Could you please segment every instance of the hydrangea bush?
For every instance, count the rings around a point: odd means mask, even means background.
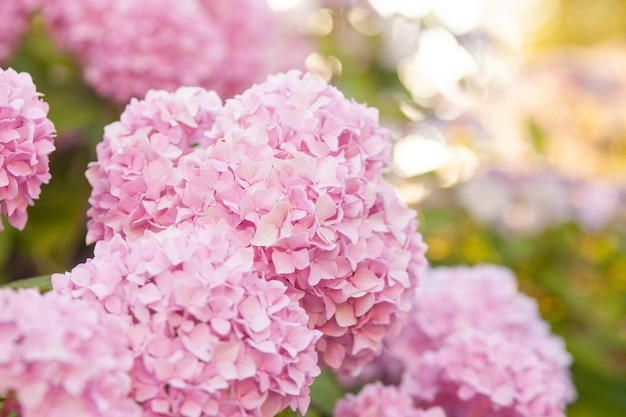
[[[390,161],[389,133],[379,125],[377,111],[349,99],[322,79],[295,71],[273,75],[224,103],[216,92],[194,87],[149,91],[143,99],[132,99],[117,122],[108,125],[86,174],[91,187],[87,241],[95,244],[94,255],[67,272],[52,275],[53,292],[42,296],[35,291],[0,291],[0,416],[124,415],[204,417],[213,416],[271,417],[292,412],[308,413],[312,384],[325,366],[335,372],[346,386],[378,379],[336,402],[334,416],[479,417],[563,417],[566,405],[576,397],[569,375],[570,355],[540,316],[535,301],[518,292],[515,276],[504,267],[486,266],[426,269],[425,249],[414,212],[403,203],[382,176]],[[0,73],[0,139],[5,139],[0,161],[6,181],[0,207],[13,225],[21,229],[26,221],[25,208],[38,195],[40,184],[48,180],[47,157],[52,150],[53,126],[29,76],[9,70]],[[118,4],[119,11],[128,12],[135,6]]]

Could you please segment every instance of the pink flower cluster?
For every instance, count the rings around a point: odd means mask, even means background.
[[[213,149],[211,156],[218,176],[210,183],[221,184],[235,183],[236,187],[214,187],[212,209],[228,214],[231,224],[252,233],[251,243],[257,250],[257,263],[265,272],[267,277],[283,280],[302,296],[301,303],[309,314],[311,324],[326,334],[317,347],[323,352],[323,360],[329,367],[356,372],[379,351],[381,338],[396,326],[399,312],[409,307],[404,299],[417,282],[424,260],[425,248],[418,233],[415,213],[400,201],[393,189],[382,180],[382,170],[389,162],[389,143],[386,131],[379,126],[376,111],[346,99],[339,91],[319,79],[291,72],[269,77],[266,82],[253,87],[226,104],[211,133]],[[259,138],[272,149],[262,152],[254,149]]]
[[[133,363],[131,352],[126,348],[122,324],[90,303],[54,293],[41,294],[35,289],[15,291],[3,289],[0,294],[0,397],[6,398],[0,414],[11,415],[11,411],[22,417],[90,416],[97,417],[140,417],[140,408],[128,398],[130,379],[127,374]]]
[[[88,226],[87,242],[92,243],[104,239],[109,240],[118,232],[132,238],[143,235],[143,231],[157,225],[167,226],[177,221],[175,202],[167,198],[173,191],[164,190],[165,184],[172,184],[172,170],[178,163],[181,156],[189,153],[213,124],[216,114],[222,108],[222,102],[216,94],[200,88],[182,87],[171,93],[151,89],[143,100],[132,99],[121,116],[121,120],[105,127],[104,138],[97,146],[98,161],[90,163],[86,175],[93,188],[90,199],[91,206],[87,213],[90,220]]]
[[[400,357],[418,356],[427,351],[438,349],[449,336],[471,330],[504,334],[510,340],[527,346],[539,351],[543,357],[564,370],[571,362],[571,358],[565,349],[563,340],[551,334],[548,324],[542,320],[535,300],[519,292],[516,278],[510,269],[498,265],[483,264],[470,267],[463,266],[433,268],[428,271],[416,293],[412,312],[408,319],[400,338],[393,343],[392,349]]]
[[[53,138],[55,129],[53,123],[47,118],[48,104],[41,100],[29,73],[19,73],[10,68],[5,70],[0,69],[0,213],[7,216],[10,224],[19,229],[23,229],[27,221],[27,208],[41,194],[41,185],[48,182],[50,178],[49,167],[49,155],[54,149]],[[3,225],[0,221],[0,231]]]
[[[132,97],[143,97],[149,89],[162,89],[170,91],[184,85],[202,86],[216,90],[222,97],[229,97],[265,77],[275,63],[268,60],[269,53],[275,44],[276,18],[265,1],[251,0],[191,0],[182,2],[175,0],[147,0],[140,2],[121,0],[44,0],[43,14],[53,36],[61,46],[73,52],[84,68],[86,80],[102,95],[124,103]]]
[[[395,386],[384,386],[380,382],[376,382],[363,387],[357,395],[352,394],[348,394],[337,402],[334,409],[334,416],[339,417],[447,417],[440,407],[433,407],[427,410],[418,409],[413,406],[413,402],[410,396],[400,390]]]
[[[126,241],[118,234],[109,241],[101,241],[96,245],[94,257],[64,275],[56,274],[52,278],[55,291],[70,294],[74,297],[98,301],[108,313],[126,318],[131,325],[128,334],[135,361],[132,373],[132,397],[144,407],[144,416],[273,416],[287,406],[305,413],[309,403],[309,385],[320,372],[314,347],[321,333],[307,327],[307,314],[286,293],[286,287],[278,281],[266,281],[252,271],[253,253],[235,238],[230,227],[223,222],[205,228],[192,225],[173,226],[157,233],[147,231],[145,235],[133,241]]]
[[[474,416],[489,417],[565,417],[565,405],[573,399],[571,386],[563,373],[537,351],[524,344],[517,343],[504,333],[468,330],[451,336],[436,350],[428,351],[408,369],[402,387],[420,405],[441,406],[450,417],[470,417]]]
[[[39,4],[39,0],[22,0],[18,1],[2,1],[2,13],[0,13],[0,27],[2,27],[2,31],[0,31],[0,63],[6,62],[13,52],[16,45],[25,31],[27,30],[29,23],[30,15]]]
[[[572,360],[561,339],[551,334],[549,327],[541,318],[534,300],[518,292],[515,276],[507,268],[491,265],[480,265],[473,267],[442,267],[429,270],[416,290],[413,307],[400,336],[386,339],[384,354],[365,370],[361,379],[351,381],[345,378],[341,381],[347,385],[369,378],[381,379],[399,385],[400,389],[411,396],[416,407],[440,406],[449,417],[529,417],[534,416],[563,417],[566,404],[575,398],[575,390],[571,383],[568,368]]]
[[[256,269],[267,278],[283,281],[308,313],[310,326],[321,330],[325,334],[318,344],[324,363],[333,368],[355,373],[381,349],[383,336],[398,330],[399,318],[410,306],[407,298],[425,264],[425,247],[416,228],[415,213],[400,201],[393,189],[382,180],[382,170],[389,162],[389,145],[386,131],[380,127],[374,110],[348,100],[335,88],[316,78],[292,72],[274,76],[229,101],[215,116],[215,122],[210,130],[195,131],[199,146],[191,149],[180,145],[183,155],[172,147],[175,157],[166,162],[151,149],[136,147],[152,129],[153,116],[142,118],[125,113],[128,135],[108,134],[98,152],[98,161],[89,169],[88,178],[93,187],[89,225],[91,240],[119,233],[132,238],[147,228],[157,230],[172,224],[190,221],[203,224],[225,219],[237,231],[238,237],[254,248]],[[121,191],[129,187],[130,198],[125,198]],[[167,146],[184,142],[162,140]]]

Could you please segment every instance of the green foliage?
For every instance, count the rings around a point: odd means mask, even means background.
[[[14,289],[25,288],[37,288],[43,292],[49,291],[52,289],[51,276],[47,275],[40,276],[13,281],[6,286]]]

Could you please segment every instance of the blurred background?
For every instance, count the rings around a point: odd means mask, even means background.
[[[567,410],[570,417],[622,417],[626,415],[626,55],[626,0],[267,0],[285,35],[303,38],[301,67],[320,75],[354,99],[380,109],[381,123],[390,129],[395,158],[387,175],[405,201],[418,211],[431,265],[474,264],[488,262],[508,266],[517,273],[522,291],[536,298],[543,316],[565,340],[574,357],[573,376],[580,398]],[[0,283],[67,270],[90,255],[93,248],[85,246],[87,200],[91,190],[83,174],[89,161],[95,160],[95,146],[102,138],[103,126],[118,119],[124,105],[101,97],[83,79],[82,67],[71,53],[58,48],[48,35],[45,20],[35,13],[25,34],[2,66],[29,72],[50,106],[49,116],[57,127],[56,151],[51,156],[52,179],[29,212],[29,223],[21,233],[7,225],[0,235]],[[296,54],[292,49],[273,53]]]

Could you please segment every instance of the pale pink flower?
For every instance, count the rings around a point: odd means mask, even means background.
[[[503,233],[528,234],[535,234],[555,225],[571,219],[573,211],[569,200],[567,184],[564,177],[556,172],[548,170],[514,172],[511,170],[491,169],[463,184],[458,189],[458,196],[460,204],[467,209],[471,216],[477,220],[497,228]]]
[[[435,407],[425,410],[414,407],[412,398],[407,394],[400,390],[395,386],[384,386],[379,382],[375,382],[364,386],[357,395],[350,393],[336,403],[334,410],[334,416],[339,417],[446,417],[445,413],[440,407]]]
[[[223,97],[230,97],[266,77],[270,70],[287,69],[274,67],[276,60],[270,61],[276,43],[275,34],[278,29],[276,18],[265,1],[251,0],[190,0],[182,2],[175,0],[147,0],[140,2],[121,0],[44,0],[43,14],[54,37],[60,45],[74,53],[84,69],[86,81],[100,94],[125,104],[132,97],[142,97],[150,89],[174,90],[183,85],[204,87],[215,90]],[[283,50],[281,54],[288,54],[289,50]]]
[[[397,383],[401,380],[403,371],[427,352],[436,351],[452,336],[467,330],[501,334],[518,344],[526,346],[553,367],[555,377],[570,385],[568,368],[572,361],[561,338],[552,334],[548,324],[541,318],[536,301],[518,291],[517,281],[511,269],[495,265],[484,264],[471,267],[464,266],[431,268],[427,270],[412,300],[413,306],[406,319],[400,336],[386,338],[384,353],[368,366],[358,379],[342,378],[342,383],[348,386],[361,381],[380,379],[389,383]]]
[[[571,356],[567,353],[563,340],[551,333],[548,323],[542,319],[535,299],[519,292],[516,278],[512,271],[506,267],[486,264],[472,266],[440,267],[428,270],[413,300],[413,309],[408,317],[400,339],[389,344],[398,356],[418,356],[428,350],[437,350],[446,337],[467,329],[475,329],[481,331],[495,331],[503,334],[511,340],[531,346],[556,366],[565,369],[571,362]]]
[[[27,31],[31,13],[39,6],[39,0],[22,0],[18,1],[12,0],[1,0],[0,7],[2,11],[0,14],[0,27],[2,27],[2,31],[0,31],[0,63],[5,62],[10,58],[21,37]]]
[[[399,200],[393,189],[382,180],[382,169],[389,165],[390,151],[388,132],[379,125],[376,110],[345,98],[342,93],[319,78],[293,71],[272,76],[226,103],[204,145],[211,150],[200,165],[212,164],[217,174],[205,173],[200,175],[216,189],[201,207],[212,207],[206,216],[198,206],[199,219],[227,217],[232,225],[252,234],[251,244],[256,248],[256,264],[269,279],[278,279],[288,284],[310,316],[310,325],[325,333],[318,345],[324,363],[329,367],[351,373],[356,372],[380,350],[382,337],[397,330],[398,319],[408,307],[406,298],[426,263],[424,256],[425,248],[417,231],[415,213]],[[262,191],[280,202],[272,207],[239,203]]]
[[[599,181],[578,181],[572,184],[571,191],[572,196],[571,201],[574,213],[574,218],[581,226],[585,230],[592,233],[600,231],[617,219],[623,209],[622,200],[620,194],[621,190],[617,184],[612,184]]]
[[[130,379],[128,375],[133,363],[132,355],[126,346],[122,323],[90,303],[55,293],[41,294],[34,289],[16,291],[1,289],[0,295],[0,397],[8,398],[0,408],[0,415],[11,415],[11,411],[22,417],[92,416],[113,417],[139,417],[141,409],[128,396],[130,388]]]
[[[179,180],[171,178],[171,171],[182,155],[189,153],[204,133],[213,123],[215,115],[221,107],[221,101],[216,94],[199,88],[181,87],[173,93],[151,90],[142,101],[134,99],[128,104],[119,121],[105,127],[104,140],[96,147],[98,160],[90,164],[86,176],[93,189],[89,201],[91,205],[87,213],[89,218],[87,240],[88,244],[103,239],[110,239],[117,231],[129,236],[139,236],[152,224],[168,225],[176,221],[176,207],[170,203],[167,185]]]
[[[48,104],[40,99],[41,94],[37,92],[30,75],[24,72],[18,73],[11,68],[4,70],[0,69],[0,213],[7,216],[10,224],[19,229],[23,229],[27,221],[27,207],[33,204],[33,200],[38,198],[41,192],[41,185],[48,182],[51,176],[49,172],[49,155],[55,148],[53,142],[55,127],[48,117]],[[0,230],[2,230],[2,222],[0,222]]]
[[[324,363],[333,368],[355,373],[381,349],[383,336],[398,330],[398,318],[410,307],[407,298],[426,263],[421,235],[417,231],[416,213],[400,201],[392,187],[382,180],[382,169],[389,164],[389,145],[386,131],[379,126],[375,110],[346,99],[338,90],[319,79],[291,72],[270,77],[267,81],[228,101],[222,110],[216,113],[214,126],[198,136],[198,146],[171,163],[162,163],[153,171],[145,168],[143,151],[132,143],[119,142],[119,156],[138,165],[127,173],[125,165],[119,178],[109,180],[117,189],[130,188],[123,193],[108,191],[107,175],[96,175],[102,188],[93,192],[105,197],[92,201],[90,228],[91,240],[120,233],[132,240],[145,229],[158,230],[171,224],[192,221],[202,224],[225,220],[233,227],[238,238],[254,247],[255,269],[267,278],[283,281],[308,313],[310,327],[320,329],[325,335],[318,345]],[[95,164],[107,166],[105,159]]]
[[[570,379],[569,368],[571,357],[566,350],[562,339],[552,334],[547,323],[541,319],[535,300],[518,292],[515,276],[508,268],[485,264],[472,267],[439,267],[428,270],[421,281],[413,299],[413,307],[399,336],[386,339],[383,354],[367,367],[359,379],[342,378],[341,382],[347,386],[367,379],[381,379],[389,383],[401,383],[402,388],[413,395],[419,407],[441,406],[449,417],[529,417],[533,416],[561,417],[566,404],[575,398],[575,390]]]
[[[203,228],[188,224],[178,227],[173,226],[157,233],[149,231],[134,241],[124,241],[120,235],[96,244],[94,257],[64,275],[53,275],[54,290],[82,298],[98,300],[109,313],[125,317],[132,323],[129,331],[130,347],[136,356],[132,374],[132,397],[144,407],[144,416],[254,416],[271,417],[288,406],[305,414],[309,403],[309,386],[320,371],[314,346],[321,333],[307,328],[307,317],[303,309],[286,295],[286,287],[278,281],[266,281],[252,271],[253,253],[239,242],[228,225],[222,222]]]
[[[505,333],[465,330],[448,337],[439,349],[425,352],[405,373],[401,388],[415,399],[417,406],[441,406],[449,417],[565,417],[565,405],[572,400],[570,383],[554,372],[553,364],[547,361],[535,350],[508,337]]]

